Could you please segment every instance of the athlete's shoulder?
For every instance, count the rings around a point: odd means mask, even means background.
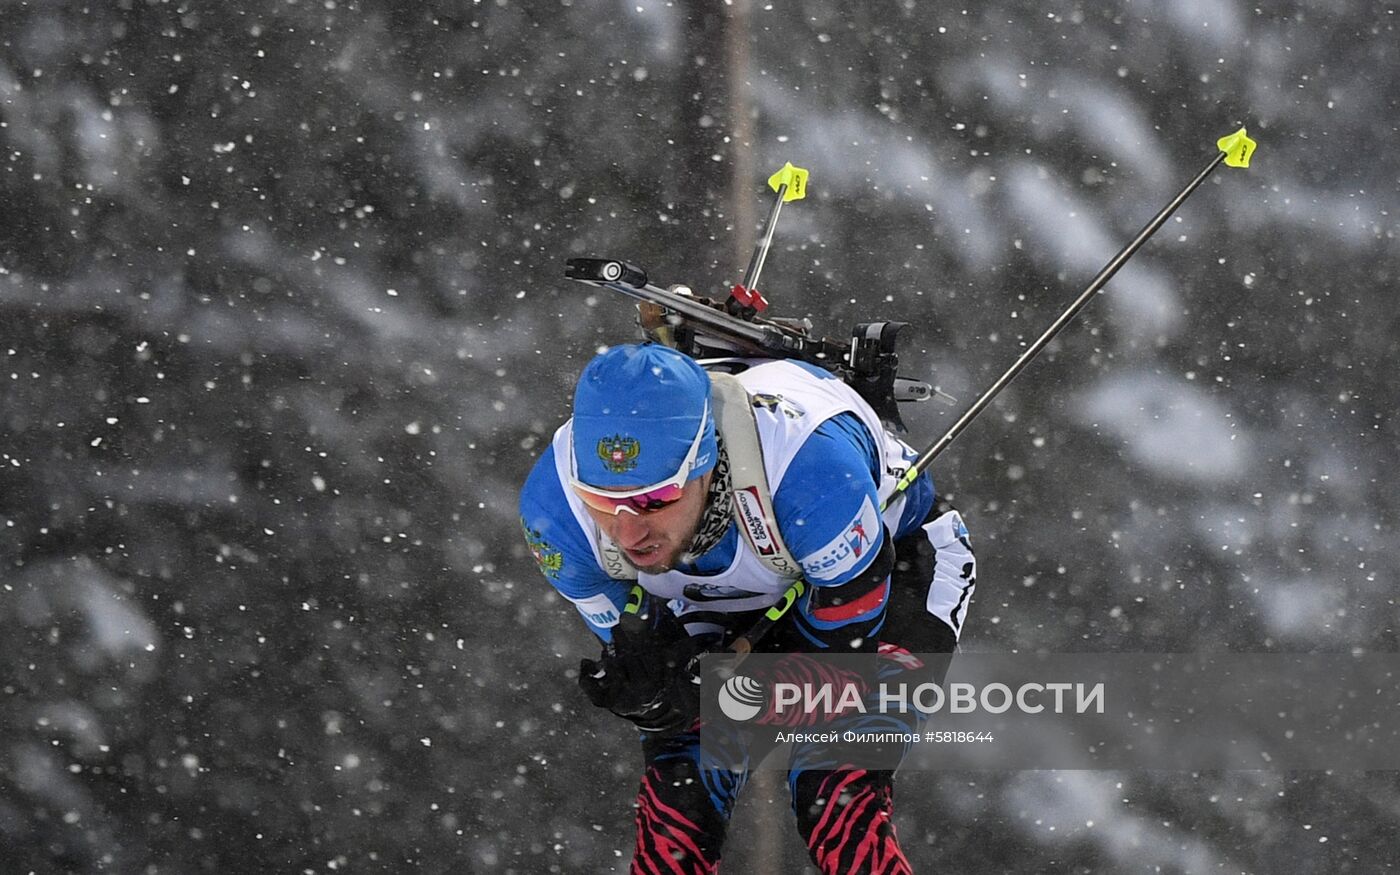
[[[594,595],[608,579],[595,557],[591,542],[571,507],[557,471],[555,452],[552,446],[544,451],[527,477],[519,497],[519,513],[526,542],[542,574],[566,597],[573,599]]]
[[[554,447],[551,443],[534,463],[520,492],[519,506],[522,516],[553,516],[561,510],[571,515],[558,472]]]

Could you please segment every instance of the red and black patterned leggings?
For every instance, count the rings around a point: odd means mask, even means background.
[[[747,773],[700,765],[701,750],[694,732],[643,742],[647,765],[636,802],[637,839],[631,872],[649,875],[700,875],[717,872],[724,838],[735,799],[747,778]],[[892,820],[892,772],[848,768],[826,769],[793,769],[787,774],[798,828],[814,864],[825,875],[908,875],[913,871],[900,848]]]
[[[708,735],[704,751],[695,731],[664,738],[646,737],[643,742],[645,769],[636,803],[637,840],[631,872],[652,875],[698,875],[716,872],[733,804],[747,779],[748,771],[716,766],[709,756],[723,755],[727,764],[748,763],[760,753],[739,749],[715,750],[716,738]],[[900,847],[893,823],[893,771],[831,766],[837,762],[817,750],[797,750],[789,763],[788,782],[798,829],[815,866],[825,875],[911,875],[912,869]],[[899,561],[895,569],[885,637],[903,644],[904,653],[951,654],[957,646],[956,629],[976,575],[970,551],[958,552],[956,543],[968,548],[965,537],[940,552],[921,531],[895,545]],[[924,612],[931,579],[937,581],[940,555],[951,557],[953,571],[939,572],[950,581],[943,600],[953,606],[952,621],[938,622]],[[785,630],[779,628],[768,643],[778,652],[798,649],[799,642],[781,640]],[[947,661],[928,664],[926,668],[941,683]],[[946,521],[942,506],[929,516]],[[918,729],[918,724],[876,729]]]

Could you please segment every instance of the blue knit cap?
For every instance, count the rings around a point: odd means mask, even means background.
[[[651,343],[614,347],[592,359],[579,378],[575,395],[572,428],[573,453],[579,481],[600,488],[638,488],[664,482],[676,476],[704,419],[703,436],[687,480],[697,478],[714,467],[717,455],[709,376],[693,359],[668,347]]]

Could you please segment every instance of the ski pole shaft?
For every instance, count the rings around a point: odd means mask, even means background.
[[[778,219],[788,187],[786,183],[781,183],[765,224],[764,235],[756,245],[744,274],[742,285],[747,289],[755,289],[773,239]]]
[[[967,426],[1082,309],[1223,161],[1230,166],[1247,167],[1255,145],[1242,129],[1217,141],[1219,151],[1193,179],[1125,246],[1111,259],[1078,297],[1016,361],[954,424],[940,439],[926,449],[903,475],[891,495],[881,503],[881,512],[903,492],[907,490],[928,467]],[[788,589],[781,600],[771,608],[745,633],[729,646],[732,651],[742,656],[748,654],[792,606],[803,591],[804,582],[799,580]]]
[[[1225,159],[1226,153],[1221,151],[1125,246],[1108,262],[1076,299],[1046,330],[973,404],[948,430],[941,438],[925,450],[905,474],[896,489],[896,495],[909,487],[913,482],[991,402],[1051,341],[1089,302],[1121,268]]]
[[[756,286],[770,250],[780,212],[785,202],[804,198],[809,171],[787,163],[768,179],[769,186],[777,193],[766,221],[763,233],[755,247],[741,282],[733,287],[727,306],[737,305],[738,310],[733,312],[746,313],[746,319],[766,309],[768,303]]]

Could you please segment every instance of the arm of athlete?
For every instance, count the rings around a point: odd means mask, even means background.
[[[561,595],[574,604],[592,632],[604,643],[600,658],[580,660],[578,684],[590,701],[650,732],[675,732],[688,726],[698,713],[698,689],[687,669],[703,644],[691,638],[665,605],[653,597],[644,597],[637,613],[626,613],[631,586],[609,577],[597,563],[588,540],[570,509],[558,477],[552,447],[538,461],[521,492],[520,513],[526,541],[542,574]]]
[[[802,568],[810,586],[766,649],[836,652],[874,652],[890,594],[890,574],[894,567],[894,548],[879,514],[877,453],[870,434],[855,416],[845,413],[823,423],[797,452],[773,498],[781,533]]]
[[[530,473],[520,495],[519,508],[525,539],[539,569],[548,582],[577,609],[590,630],[604,643],[611,642],[613,629],[621,617],[628,598],[629,585],[609,577],[598,564],[588,540],[571,510],[556,471],[554,452],[551,446],[542,455]]]

